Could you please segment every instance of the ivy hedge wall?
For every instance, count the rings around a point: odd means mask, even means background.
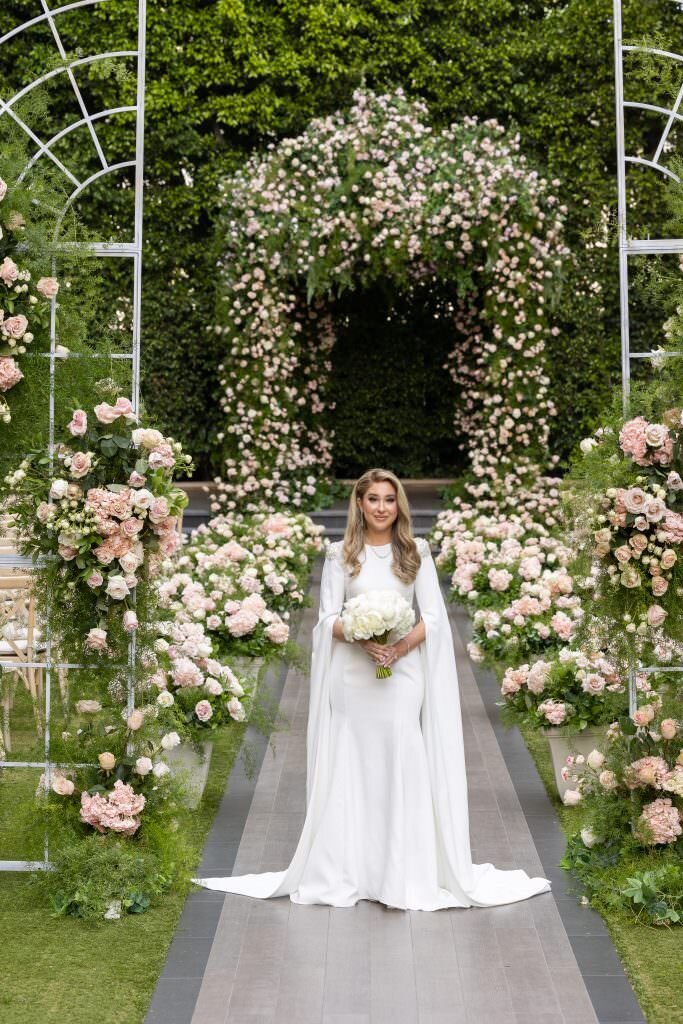
[[[562,181],[561,197],[569,207],[568,236],[580,264],[569,272],[557,317],[563,329],[550,358],[559,417],[555,432],[558,450],[565,454],[595,419],[611,385],[619,380],[616,259],[605,260],[605,250],[588,247],[603,208],[616,206],[611,0],[285,0],[175,0],[148,4],[145,247],[143,321],[143,387],[148,410],[195,453],[205,474],[211,471],[210,452],[217,403],[215,367],[223,354],[213,332],[216,184],[255,148],[300,131],[311,118],[345,105],[359,82],[378,89],[399,85],[428,102],[439,125],[471,114],[517,125],[529,162]],[[389,362],[378,392],[358,395],[361,370],[353,371],[364,329],[361,316],[350,316],[333,380],[340,472],[347,471],[359,399],[399,394],[405,375],[405,356]],[[60,22],[68,51],[92,52],[93,41],[109,51],[129,45],[137,0],[113,0],[90,14],[65,15]],[[14,84],[26,82],[55,55],[47,28],[0,54],[4,98]],[[393,460],[399,472],[438,471],[443,464],[444,392],[436,385],[433,416],[421,414],[430,453],[413,444]],[[676,6],[661,0],[628,0],[624,3],[626,32],[631,39],[662,33],[675,40]],[[94,106],[119,105],[135,83],[104,69],[79,79]],[[382,416],[368,423],[368,451],[386,451],[386,441],[401,443]],[[33,0],[9,1],[1,14],[1,31],[40,11]],[[655,187],[645,187],[636,214],[652,232],[662,204]],[[113,233],[121,200],[102,182],[95,193],[98,216],[108,216]],[[430,387],[439,364],[429,362],[424,345],[417,355],[415,389]],[[116,124],[107,130],[108,153],[113,157],[128,150],[123,130]],[[599,300],[584,284],[596,276],[603,288]],[[441,338],[431,346],[436,360],[447,339]],[[372,307],[372,296],[365,296],[359,306]],[[411,350],[403,329],[402,349]],[[112,279],[112,299],[121,284]]]

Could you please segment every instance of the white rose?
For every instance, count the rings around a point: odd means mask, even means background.
[[[177,732],[171,732],[164,735],[161,740],[161,747],[165,750],[171,750],[180,745],[181,741],[180,737]]]
[[[157,430],[149,428],[139,428],[132,431],[132,436],[133,444],[137,447],[143,447],[148,449],[152,449],[164,441],[163,435]]]
[[[154,500],[154,495],[148,490],[144,488],[132,491],[131,502],[134,507],[145,510],[149,508]]]
[[[130,591],[128,586],[123,576],[119,575],[109,577],[106,589],[106,594],[115,600],[122,600],[129,595]]]
[[[587,762],[590,767],[595,770],[601,768],[605,761],[605,756],[598,750],[594,748],[587,757]]]
[[[61,500],[67,496],[69,485],[68,481],[61,479],[54,479],[50,488],[50,496],[56,500]]]
[[[147,776],[153,769],[153,764],[150,758],[144,756],[138,758],[135,763],[135,772],[141,776]]]
[[[162,690],[159,694],[157,698],[157,703],[162,707],[166,708],[171,707],[174,703],[174,699],[173,695],[170,691],[166,690]]]
[[[153,773],[156,778],[161,778],[170,773],[169,767],[164,761],[159,761],[154,764],[152,769]]]

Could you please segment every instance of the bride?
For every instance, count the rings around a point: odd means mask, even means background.
[[[473,864],[470,850],[467,787],[458,682],[450,624],[428,542],[412,536],[409,504],[401,481],[390,471],[371,469],[361,476],[353,488],[344,540],[329,545],[322,572],[319,617],[313,632],[307,748],[306,819],[293,857],[286,870],[194,880],[207,888],[261,898],[288,895],[293,902],[349,907],[364,898],[395,908],[430,911],[452,907],[485,907],[518,901],[551,889],[544,877],[530,877],[522,870],[498,870],[491,863]],[[368,590],[393,588],[411,604],[415,596],[421,617],[405,636],[384,646],[370,640],[346,642],[339,615],[345,600]],[[391,666],[390,677],[376,679],[376,665]]]

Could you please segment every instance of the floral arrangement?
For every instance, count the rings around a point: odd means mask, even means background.
[[[242,515],[219,516],[197,529],[179,557],[166,565],[164,578],[159,585],[160,604],[179,621],[202,622],[221,654],[229,658],[235,655],[267,656],[282,648],[289,638],[288,619],[292,608],[302,605],[305,599],[305,584],[311,561],[322,549],[321,529],[305,514],[257,513],[247,519]]]
[[[159,690],[156,702],[162,708],[176,708],[185,726],[213,729],[231,720],[244,721],[247,717],[247,709],[242,699],[250,696],[246,682],[242,683],[230,668],[212,656],[212,642],[206,633],[202,622],[184,622],[173,620],[159,621],[154,625],[158,636],[154,648],[158,666],[150,681]]]
[[[11,410],[4,396],[25,377],[18,361],[37,336],[49,330],[50,304],[59,291],[59,282],[53,277],[42,277],[33,284],[31,270],[22,265],[20,247],[25,227],[24,217],[15,210],[3,211],[8,194],[8,185],[0,178],[0,215],[2,222],[0,233],[0,421],[8,425],[11,421]]]
[[[604,751],[593,751],[577,780],[576,795],[585,803],[588,843],[599,842],[617,830],[636,847],[673,847],[683,834],[683,734],[680,721],[664,711],[662,697],[654,692],[648,702],[636,709],[631,718],[625,717],[612,724],[607,732],[609,747]]]
[[[345,638],[350,642],[363,639],[373,639],[380,644],[387,644],[391,634],[396,641],[406,634],[414,624],[415,614],[411,605],[397,592],[390,590],[372,590],[347,599],[342,609],[340,618]],[[377,664],[375,678],[389,678],[392,674],[390,667]]]
[[[564,646],[553,660],[539,659],[531,663],[507,668],[502,676],[501,691],[504,700],[504,718],[508,723],[517,722],[536,728],[563,726],[570,732],[579,732],[590,727],[606,726],[627,709],[626,688],[622,679],[614,667],[601,652],[585,653],[580,650]],[[648,675],[640,673],[638,681],[641,692],[649,692]]]
[[[336,331],[328,297],[388,276],[401,284],[437,274],[454,284],[453,327],[459,339],[449,361],[449,370],[464,398],[458,405],[454,429],[464,437],[475,477],[491,484],[515,467],[524,475],[553,462],[546,447],[553,408],[543,353],[546,339],[560,331],[548,322],[549,299],[558,268],[568,253],[560,236],[565,209],[551,189],[557,187],[533,171],[520,153],[518,137],[508,136],[499,123],[468,118],[437,132],[429,122],[429,111],[422,102],[409,101],[401,89],[383,96],[359,88],[348,111],[314,120],[302,135],[273,144],[222,185],[224,250],[219,261],[221,322],[214,328],[225,340],[226,362],[219,367],[225,425],[216,438],[225,459],[215,498],[224,509],[258,510],[263,504],[302,507],[317,505],[332,463],[332,439],[321,423]],[[482,301],[470,301],[478,290]]]
[[[576,566],[577,574],[586,576],[588,622],[601,625],[603,635],[609,639],[614,656],[625,662],[640,658],[646,644],[660,644],[669,640],[681,641],[683,634],[678,608],[683,592],[681,561],[683,537],[683,461],[680,450],[683,433],[681,408],[669,408],[657,422],[638,415],[622,423],[619,430],[612,426],[602,428],[581,443],[583,462],[572,474],[564,496],[579,542]]]
[[[85,651],[114,655],[110,631],[112,626],[129,635],[139,628],[133,594],[145,577],[152,556],[158,561],[174,552],[179,544],[179,517],[188,499],[173,483],[175,473],[192,471],[191,458],[183,454],[181,445],[153,429],[136,426],[138,418],[128,399],[118,396],[114,404],[103,402],[94,407],[94,415],[77,408],[67,428],[70,441],[56,445],[53,467],[45,453],[30,454],[6,481],[13,490],[7,506],[21,537],[21,550],[47,562],[51,590],[68,602],[81,597],[81,617],[77,625]]]

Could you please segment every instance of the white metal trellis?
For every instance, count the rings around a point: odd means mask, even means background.
[[[49,26],[61,63],[33,81],[6,100],[0,99],[0,117],[10,117],[36,148],[21,175],[21,179],[43,159],[51,161],[63,175],[71,191],[56,221],[54,232],[57,254],[62,221],[72,204],[99,178],[134,167],[134,218],[132,239],[128,242],[95,242],[82,249],[91,258],[121,258],[132,260],[133,279],[131,352],[113,354],[116,359],[131,360],[131,401],[137,413],[139,406],[140,374],[140,325],[142,264],[146,15],[146,0],[138,0],[138,16],[135,49],[104,52],[70,60],[59,30],[60,17],[68,13],[89,14],[94,7],[117,0],[77,0],[50,9],[47,0],[39,0],[40,13],[5,33],[0,39],[0,48],[33,27],[42,23]],[[134,59],[136,67],[136,103],[92,112],[88,108],[74,71],[99,61],[111,59]],[[82,116],[44,141],[27,125],[18,112],[18,103],[33,90],[60,75],[66,75]],[[66,767],[52,762],[50,742],[51,685],[53,672],[63,669],[80,669],[84,665],[54,661],[49,629],[45,639],[45,661],[34,664],[45,671],[45,694],[44,761],[36,762],[1,760],[0,768],[43,768],[45,775],[45,785],[49,789],[51,772],[55,767]],[[97,132],[97,123],[122,114],[134,114],[134,159],[109,164]],[[101,168],[83,180],[53,152],[53,146],[83,126],[87,128],[91,143]],[[52,299],[49,362],[49,409],[48,440],[51,470],[55,443],[55,410],[54,406],[56,362],[56,299]],[[0,860],[0,870],[32,870],[49,867],[48,839],[46,835],[42,861]],[[134,708],[135,639],[132,635],[128,653],[128,712]],[[32,568],[32,560],[13,554],[0,555],[0,567]],[[0,669],[14,667],[14,662],[0,660]],[[56,254],[54,261],[55,274],[58,258]],[[79,764],[68,767],[88,767]]]
[[[665,162],[666,149],[671,131],[677,122],[683,122],[683,55],[666,50],[643,46],[623,45],[622,0],[613,0],[613,14],[615,69],[618,217],[618,234],[622,387],[624,416],[628,414],[631,372],[631,360],[651,358],[659,353],[631,351],[629,315],[629,258],[633,256],[676,254],[683,254],[683,238],[647,239],[629,237],[628,222],[627,164],[639,165],[652,170],[679,183],[680,179]],[[681,83],[676,100],[670,109],[642,101],[626,100],[624,86],[624,56],[625,52],[639,52],[677,63],[681,71]],[[660,115],[664,123],[656,146],[651,158],[627,155],[625,137],[625,112],[629,109],[649,111]],[[629,712],[633,713],[637,705],[636,671],[648,673],[656,671],[683,672],[683,666],[670,666],[665,669],[655,666],[633,666],[629,674]],[[679,0],[670,0],[681,11],[683,5]],[[679,355],[683,353],[666,353],[670,355]]]

